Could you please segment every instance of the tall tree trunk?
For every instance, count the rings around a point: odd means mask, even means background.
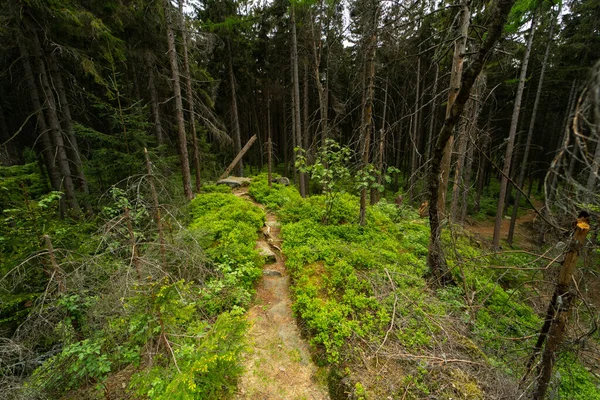
[[[519,188],[523,188],[525,180],[526,173],[528,166],[529,155],[531,146],[537,113],[541,97],[547,63],[553,38],[554,29],[556,20],[555,18],[553,18],[550,26],[549,37],[547,42],[539,79],[530,120],[524,153],[522,158],[520,170],[517,184]],[[508,234],[507,241],[511,246],[513,242],[515,226],[518,213],[519,204],[521,195],[521,191],[517,189],[515,196],[511,219]],[[562,7],[559,8],[556,19],[557,19]]]
[[[293,97],[294,130],[296,146],[301,147],[302,145],[302,131],[301,124],[300,101],[299,76],[298,65],[298,58],[297,39],[295,15],[295,5],[290,5],[290,18],[292,42],[291,54],[292,72]],[[306,184],[303,172],[297,171],[298,175],[299,187],[300,193],[302,197],[307,197]],[[294,149],[294,161],[296,158],[296,153]]]
[[[434,135],[437,112],[437,94],[439,79],[439,63],[436,62],[435,67],[435,73],[434,82],[432,90],[432,101],[429,128],[426,142],[425,155],[424,160],[429,166],[429,161],[434,144]]]
[[[185,125],[183,107],[181,91],[180,78],[175,39],[172,20],[172,13],[170,0],[163,0],[165,18],[167,33],[169,59],[172,73],[173,89],[175,100],[175,106],[178,129],[178,134],[179,150],[181,161],[181,166],[184,194],[189,201],[193,198],[193,194],[191,182],[191,175],[189,165],[189,161]]]
[[[68,158],[64,143],[62,130],[59,120],[57,112],[56,104],[50,83],[40,43],[36,34],[32,34],[33,40],[34,57],[38,68],[37,73],[40,78],[41,90],[44,100],[46,114],[48,125],[50,131],[53,144],[56,150],[56,160],[61,176],[62,184],[66,197],[67,203],[74,216],[78,216],[81,212],[79,205],[75,196],[75,190],[73,182]]]
[[[271,97],[269,92],[267,95],[267,128],[268,142],[267,146],[268,156],[267,155],[268,163],[268,184],[270,188],[272,185],[272,137],[271,114]]]
[[[543,400],[552,376],[552,371],[555,364],[559,345],[562,343],[564,334],[570,313],[571,303],[574,296],[571,286],[574,271],[576,268],[578,256],[585,242],[586,237],[590,229],[589,220],[589,216],[587,212],[581,212],[577,220],[575,230],[569,248],[562,265],[552,301],[549,308],[548,316],[551,316],[549,329],[546,335],[540,335],[540,337],[547,337],[545,346],[541,361],[539,365],[536,386],[532,398],[534,400]]]
[[[430,199],[429,203],[430,207],[429,215],[430,223],[430,237],[428,259],[428,265],[435,280],[443,284],[453,283],[454,281],[446,263],[441,241],[442,226],[440,222],[439,203],[439,189],[442,179],[440,175],[444,150],[450,138],[468,99],[473,85],[481,71],[501,34],[511,8],[516,0],[499,0],[486,9],[489,13],[489,21],[487,35],[482,45],[469,66],[463,73],[460,88],[442,127],[437,141],[432,163],[428,184]]]
[[[367,56],[365,66],[365,83],[364,102],[361,121],[364,146],[362,156],[362,167],[365,169],[369,162],[369,154],[372,126],[372,113],[374,97],[375,61],[377,42],[377,16],[379,12],[379,4],[377,0],[370,4],[372,15],[366,45]],[[363,227],[366,223],[367,188],[365,185],[361,191],[360,201],[359,224]]]
[[[241,150],[241,136],[237,100],[237,95],[235,77],[233,70],[233,56],[231,52],[231,47],[228,41],[229,54],[228,61],[228,71],[230,88],[231,104],[232,126],[234,135],[233,137],[235,152],[237,155]],[[243,166],[243,162],[241,158],[235,169],[235,174],[239,176],[243,176],[244,167]]]
[[[454,51],[447,105],[446,112],[447,119],[461,87],[462,74],[468,36],[468,31],[470,23],[470,0],[459,0],[460,8],[457,20],[456,35],[454,46]],[[437,207],[440,213],[440,217],[443,219],[445,215],[447,189],[448,189],[451,164],[452,152],[454,145],[454,132],[451,132],[449,139],[445,144],[440,170],[441,175],[440,183],[437,189],[438,193],[436,197]]]
[[[316,35],[313,27],[312,33],[313,35],[313,57],[315,61],[314,66],[314,72],[315,82],[319,103],[320,118],[321,138],[323,145],[328,137],[328,79],[327,75],[328,59],[329,54],[326,48],[325,51],[325,87],[321,81],[321,75],[320,68],[323,51],[323,42],[321,38],[321,24],[319,23]],[[310,21],[314,23],[314,20]]]
[[[597,141],[595,150],[586,184],[586,188],[587,192],[585,196],[590,202],[596,192],[595,188],[598,178],[598,173],[600,165],[600,141]],[[594,105],[593,116],[594,114],[594,121],[600,121],[600,111],[596,105]],[[592,130],[593,135],[597,140],[599,137],[600,131],[594,123]]]
[[[419,140],[418,136],[420,129],[419,117],[420,111],[420,102],[421,94],[420,90],[421,80],[421,56],[419,53],[417,60],[417,72],[416,87],[415,108],[411,134],[411,171],[409,189],[409,198],[412,204],[415,199],[415,187],[418,181],[418,177],[417,173],[419,166]],[[420,54],[420,46],[419,48],[419,52]]]
[[[470,179],[472,164],[473,145],[472,144],[474,134],[477,130],[477,126],[481,104],[480,100],[484,90],[486,80],[485,75],[480,75],[475,82],[474,93],[469,100],[466,106],[467,110],[467,116],[461,121],[460,128],[460,134],[458,146],[458,159],[456,165],[452,196],[451,211],[452,220],[459,222],[464,221],[463,212],[463,208],[466,215],[466,208],[468,187],[470,184]],[[464,206],[460,207],[461,192]]]
[[[458,160],[457,158],[454,174],[454,181],[453,186],[450,212],[450,216],[453,221],[458,222],[459,218],[459,201],[460,189],[463,185],[463,170],[466,159],[467,147],[469,140],[468,134],[469,126],[468,128],[469,122],[464,119],[459,124],[459,133],[457,147],[457,152]],[[467,104],[467,108],[474,106],[470,100],[471,104]]]
[[[36,114],[39,143],[38,146],[39,150],[42,155],[44,162],[53,190],[57,191],[61,191],[61,178],[54,161],[54,147],[49,136],[48,130],[41,103],[38,88],[33,74],[33,70],[29,53],[23,42],[24,40],[21,36],[18,41],[26,80],[29,87],[29,92],[32,104]],[[66,206],[62,197],[59,203],[61,211],[61,215],[64,214]]]
[[[154,77],[154,66],[152,52],[148,49],[145,54],[145,59],[147,68],[148,80],[148,89],[150,94],[151,104],[151,111],[154,124],[154,128],[157,141],[158,145],[161,146],[165,144],[164,139],[162,126],[160,118],[160,113],[158,97]]]
[[[64,84],[58,65],[52,54],[48,59],[54,85],[54,87],[57,93],[60,106],[61,117],[61,123],[68,141],[67,152],[72,163],[71,169],[74,170],[77,181],[77,187],[82,193],[89,194],[88,186],[83,169],[83,165],[80,154],[77,139],[73,127],[72,118]]]
[[[379,137],[378,152],[378,157],[377,168],[379,172],[377,179],[379,185],[382,186],[384,185],[383,177],[385,172],[384,169],[385,148],[387,132],[386,123],[387,110],[388,98],[388,90],[389,82],[386,77],[386,83],[384,91],[384,103],[383,107],[382,120]],[[372,196],[371,204],[375,204],[380,201],[381,194],[379,190],[373,190],[374,196]]]
[[[201,184],[200,153],[198,143],[195,116],[194,95],[192,87],[192,81],[189,63],[189,55],[187,35],[187,27],[185,21],[185,16],[183,10],[184,0],[178,0],[181,33],[182,39],[183,50],[184,68],[186,84],[186,92],[188,105],[189,123],[191,129],[192,145],[192,156],[195,172],[195,186],[197,194],[200,190]]]
[[[492,244],[495,249],[499,249],[501,225],[504,213],[504,201],[507,194],[508,182],[513,154],[522,99],[527,76],[527,70],[535,31],[536,23],[537,9],[533,14],[529,36],[527,40],[526,50],[524,54],[516,96],[512,115],[510,128],[501,179],[500,191],[496,217]]]
[[[310,149],[310,145],[311,137],[309,127],[309,80],[308,63],[307,59],[304,65],[303,90],[303,105],[302,109],[303,113],[303,140],[302,145],[306,152],[307,161],[312,162],[311,159],[312,155]],[[310,191],[308,175],[304,174],[305,186],[307,194],[308,195]]]
[[[552,201],[555,195],[556,187],[558,180],[559,169],[567,167],[564,164],[566,159],[565,154],[568,145],[571,122],[571,117],[573,113],[574,109],[576,93],[576,81],[578,80],[574,79],[570,91],[569,99],[562,125],[563,127],[563,132],[557,146],[556,152],[557,154],[552,161],[546,174],[544,188],[545,190],[544,195],[547,207],[544,209],[548,210],[548,206]]]

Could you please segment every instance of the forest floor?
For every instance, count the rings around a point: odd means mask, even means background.
[[[514,242],[515,244],[525,249],[532,250],[540,246],[536,244],[535,233],[533,227],[536,212],[532,209],[527,209],[527,213],[518,217],[515,225]],[[475,221],[465,224],[465,228],[476,235],[487,241],[492,242],[494,232],[495,220],[491,218],[484,221]],[[505,217],[502,221],[501,228],[500,237],[502,241],[506,240],[511,222],[510,218]]]
[[[250,326],[247,336],[250,345],[244,359],[245,373],[240,379],[237,399],[273,400],[278,399],[301,399],[328,400],[329,396],[325,383],[326,373],[318,368],[312,361],[307,343],[301,337],[300,332],[292,313],[290,296],[289,279],[280,250],[281,241],[279,224],[275,215],[267,211],[266,222],[256,248],[263,253],[272,253],[271,261],[264,266],[263,275],[257,287],[257,292],[254,304],[246,313]],[[233,191],[236,195],[246,199],[259,207],[265,208],[247,195],[248,187],[243,187]]]

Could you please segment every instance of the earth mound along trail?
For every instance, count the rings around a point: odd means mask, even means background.
[[[327,389],[323,383],[325,376],[324,371],[320,371],[312,362],[307,344],[301,337],[298,327],[292,313],[289,286],[289,278],[280,252],[279,225],[275,216],[267,212],[266,223],[262,230],[263,235],[257,242],[257,249],[269,260],[263,270],[263,276],[258,284],[255,304],[247,311],[247,318],[251,326],[247,334],[249,349],[244,359],[245,372],[239,383],[236,399],[270,400],[279,399],[300,399],[329,400]],[[264,208],[247,196],[247,188],[235,189],[235,194],[246,199],[259,207]]]

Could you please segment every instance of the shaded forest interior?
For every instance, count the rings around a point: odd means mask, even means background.
[[[535,398],[600,399],[600,337],[598,331],[600,173],[600,0],[457,0],[453,1],[353,0],[58,0],[48,1],[0,0],[0,207],[0,386],[0,399],[90,398],[215,399],[235,396],[244,352],[245,312],[251,303],[264,261],[254,248],[257,232],[265,222],[265,211],[232,195],[228,187],[214,184],[227,174],[253,178],[248,193],[282,221],[282,254],[288,259],[293,307],[319,367],[325,369],[331,398]]]

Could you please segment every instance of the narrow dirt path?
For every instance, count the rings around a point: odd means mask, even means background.
[[[307,343],[302,339],[292,312],[289,285],[289,276],[286,271],[284,261],[280,252],[279,224],[275,215],[267,212],[266,223],[262,230],[263,235],[257,242],[257,249],[271,259],[263,268],[263,276],[258,285],[255,305],[248,310],[247,318],[251,326],[247,334],[251,349],[245,354],[244,366],[246,370],[240,381],[236,399],[268,400],[273,399],[300,399],[329,400],[328,391],[323,383],[325,374],[312,363]],[[247,187],[234,190],[235,195],[245,198],[260,207],[265,209],[247,195]]]
[[[537,246],[535,242],[535,233],[533,230],[533,225],[536,214],[533,209],[528,209],[525,215],[518,216],[515,225],[515,233],[514,240],[515,244],[527,249],[535,249]],[[465,228],[473,233],[478,235],[487,240],[492,241],[494,229],[494,220],[490,219],[485,221],[480,221],[465,225]],[[510,223],[510,219],[504,218],[502,221],[500,234],[501,240],[507,239]]]

